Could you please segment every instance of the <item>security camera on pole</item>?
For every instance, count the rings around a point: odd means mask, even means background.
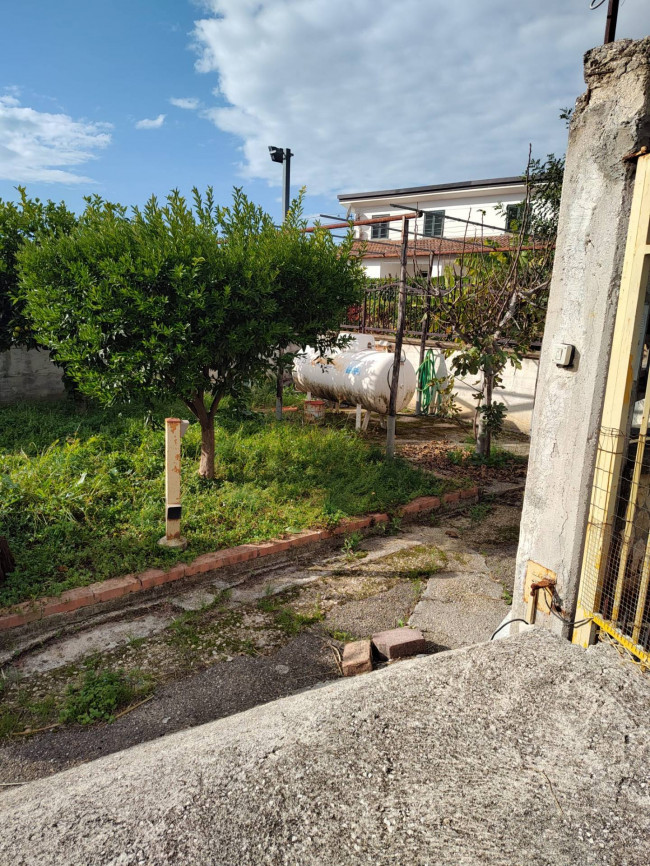
[[[268,147],[272,161],[283,164],[283,220],[285,220],[289,209],[290,195],[290,164],[293,154],[289,148],[283,148],[272,146]],[[283,374],[281,362],[279,360],[276,384],[276,419],[281,421],[282,417],[283,393],[283,387],[282,378]],[[279,356],[282,351],[282,347],[278,347]]]

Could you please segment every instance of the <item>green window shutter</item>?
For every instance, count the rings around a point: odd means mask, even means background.
[[[506,206],[506,230],[517,230],[520,226],[523,207],[522,202],[517,204],[510,204]]]
[[[375,223],[371,225],[371,239],[384,239],[388,238],[389,232],[389,222],[383,223]],[[376,215],[379,216],[384,216],[382,215]]]
[[[424,227],[423,234],[427,237],[442,237],[444,233],[444,228],[445,210],[437,210],[424,213]]]

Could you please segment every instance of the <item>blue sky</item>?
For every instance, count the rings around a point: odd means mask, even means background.
[[[582,53],[602,41],[606,5],[592,13],[587,0],[408,0],[178,0],[24,0],[5,3],[2,12],[3,47],[0,56],[0,198],[14,198],[16,183],[25,183],[30,193],[81,207],[84,195],[95,193],[126,204],[142,204],[153,192],[162,198],[171,188],[214,185],[218,201],[226,203],[235,184],[280,219],[281,166],[270,162],[266,145],[290,146],[294,152],[292,186],[307,185],[307,213],[339,213],[335,193],[520,174],[530,140],[536,155],[565,150],[566,134],[558,109],[572,103],[582,90]],[[650,33],[649,0],[623,0],[617,36],[637,38]]]

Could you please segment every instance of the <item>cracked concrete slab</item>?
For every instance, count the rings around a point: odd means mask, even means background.
[[[185,611],[197,611],[213,603],[216,597],[216,593],[211,593],[204,588],[200,588],[191,592],[185,593],[171,598],[170,601],[174,606]]]
[[[169,625],[173,617],[159,613],[150,613],[143,616],[123,622],[112,622],[96,626],[80,633],[71,635],[51,646],[18,659],[13,666],[23,675],[46,672],[76,662],[93,653],[108,651],[120,645],[127,644],[130,640],[144,638],[161,631]]]
[[[510,610],[502,598],[503,586],[491,578],[488,572],[441,572],[428,580],[427,585],[409,620],[410,626],[420,629],[428,640],[438,645],[453,649],[488,640]]]

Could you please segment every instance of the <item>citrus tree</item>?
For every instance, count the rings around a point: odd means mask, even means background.
[[[0,200],[0,352],[18,345],[35,347],[35,340],[24,314],[22,301],[16,298],[18,283],[17,258],[19,251],[25,242],[33,241],[38,234],[58,234],[70,232],[76,222],[76,216],[62,203],[57,204],[51,201],[44,203],[39,198],[29,199],[25,187],[18,187],[18,202]]]
[[[240,189],[235,189],[231,206],[218,207],[210,188],[203,196],[195,189],[193,208],[174,190],[162,205],[153,196],[143,209],[125,207],[92,197],[74,229],[67,235],[37,237],[19,253],[21,280],[19,294],[37,340],[47,347],[83,393],[107,405],[147,398],[180,397],[201,425],[202,439],[199,475],[214,478],[214,416],[223,396],[236,394],[272,363],[273,350],[292,339],[301,344],[333,324],[337,307],[323,285],[344,304],[359,282],[357,262],[348,255],[349,245],[340,249],[317,232],[306,242],[295,226],[277,230],[268,215],[248,200]],[[303,312],[297,316],[299,290]]]

